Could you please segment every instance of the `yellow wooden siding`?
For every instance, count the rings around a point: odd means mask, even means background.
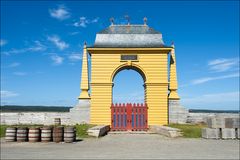
[[[119,66],[127,65],[127,61],[121,61],[120,58],[121,54],[138,54],[138,61],[132,63],[132,65],[140,67],[145,74],[146,79],[145,88],[145,100],[148,105],[148,125],[162,125],[167,124],[168,118],[168,96],[168,70],[167,72],[168,64],[168,58],[167,51],[126,51],[107,51],[101,50],[103,51],[90,51],[91,55],[91,104],[90,123],[95,124],[111,124],[111,109],[110,109],[112,101],[112,80],[113,74]]]

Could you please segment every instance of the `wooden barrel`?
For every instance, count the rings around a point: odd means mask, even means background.
[[[75,129],[74,127],[65,127],[64,130],[64,142],[70,143],[74,142],[76,138],[76,134]]]
[[[6,129],[5,136],[5,140],[8,142],[12,142],[16,141],[16,128],[14,127],[9,127],[7,128]]]
[[[50,142],[52,139],[52,127],[42,127],[41,130],[41,141],[44,142]]]
[[[53,130],[53,142],[58,142],[56,143],[61,142],[63,141],[63,127],[61,126],[56,126],[58,127],[54,127]]]
[[[17,141],[20,142],[24,142],[28,140],[28,128],[24,127],[21,127],[17,128]]]
[[[54,118],[54,124],[57,125],[61,125],[61,119],[59,118]]]
[[[29,128],[28,136],[29,142],[38,142],[40,139],[40,129],[38,128]]]

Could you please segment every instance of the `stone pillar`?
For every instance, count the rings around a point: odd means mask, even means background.
[[[187,122],[188,110],[182,106],[181,107],[180,100],[170,100],[169,98],[168,107],[169,119],[169,123],[176,123],[183,124]]]
[[[175,48],[173,44],[172,45],[172,49],[170,55],[170,66],[169,85],[169,92],[170,90],[168,97],[168,105],[169,123],[186,123],[188,114],[188,110],[184,108],[184,107],[180,105],[180,98],[178,95],[177,91],[178,87],[177,76],[176,67]]]
[[[80,84],[81,91],[80,95],[78,99],[90,99],[89,92],[88,94],[89,86],[88,70],[88,57],[86,44],[85,42],[83,52],[82,65],[82,69],[81,82],[81,86]]]
[[[90,100],[88,99],[80,99],[77,105],[70,109],[70,112],[71,124],[75,124],[88,123],[90,122]]]
[[[168,95],[169,100],[178,100],[181,98],[178,95],[177,91],[178,87],[177,78],[176,65],[175,50],[174,46],[172,43],[172,48],[170,56],[170,69],[169,84],[169,92],[170,90],[169,97]]]
[[[78,98],[78,104],[70,110],[71,119],[71,123],[74,124],[79,123],[77,124],[84,123],[89,123],[90,121],[90,97],[88,92],[89,90],[89,86],[88,67],[88,56],[86,43],[85,42],[83,50],[82,65],[82,71],[80,88],[81,90],[80,96]]]

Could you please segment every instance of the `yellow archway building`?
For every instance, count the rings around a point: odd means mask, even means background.
[[[80,100],[90,100],[90,124],[100,124],[111,125],[111,111],[113,78],[118,72],[124,69],[133,69],[140,73],[144,80],[145,98],[145,102],[148,106],[148,125],[163,125],[168,124],[168,106],[169,100],[179,100],[179,97],[177,93],[177,79],[176,68],[175,49],[173,45],[167,47],[163,42],[161,33],[151,28],[147,25],[116,25],[112,24],[107,28],[97,34],[95,42],[93,46],[88,46],[84,43],[84,49],[82,62],[81,93],[79,97]],[[90,55],[91,63],[91,81],[89,84],[88,58],[88,54]],[[91,92],[89,95],[89,90],[91,87]]]

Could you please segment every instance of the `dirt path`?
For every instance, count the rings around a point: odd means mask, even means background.
[[[88,139],[72,144],[67,144],[63,143],[57,144],[52,142],[50,143],[27,143],[29,142],[21,143],[13,142],[11,143],[1,142],[1,159],[12,159],[10,158],[18,159],[54,159],[83,158],[85,159],[90,158],[94,159],[98,158],[103,159],[117,159],[126,158],[149,159],[147,158],[156,159],[229,159],[239,159],[239,140],[216,140],[194,139],[183,139],[185,138],[171,139],[153,134],[150,135],[146,134],[128,134],[122,135],[110,135],[97,139]]]

